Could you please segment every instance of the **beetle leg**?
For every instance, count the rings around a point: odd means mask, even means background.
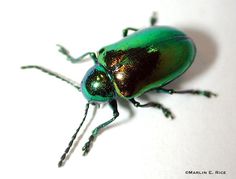
[[[126,37],[128,35],[128,31],[138,31],[138,29],[137,28],[127,27],[129,28],[125,28],[122,32],[123,32],[123,37]]]
[[[105,127],[114,121],[119,115],[119,113],[117,107],[117,102],[116,100],[112,100],[109,104],[111,107],[113,111],[113,118],[112,118],[109,120],[101,124],[92,131],[92,134],[89,138],[88,143],[87,141],[82,149],[84,151],[83,155],[85,155],[90,151],[92,142],[94,141],[101,129]]]
[[[156,12],[153,12],[153,14],[150,19],[150,22],[151,26],[155,26],[155,25],[157,22],[158,21],[157,14]]]
[[[58,51],[67,57],[67,60],[73,63],[77,63],[83,60],[83,58],[84,60],[86,56],[89,56],[93,59],[94,63],[97,63],[98,61],[95,53],[93,52],[88,52],[84,54],[77,58],[72,57],[69,52],[66,48],[58,44],[56,45],[60,48],[59,49]]]
[[[215,97],[218,95],[210,91],[202,90],[187,90],[177,91],[173,89],[169,89],[159,88],[158,87],[157,92],[162,92],[170,94],[175,94],[173,93],[182,94],[191,94],[204,96],[209,98],[214,96]]]
[[[167,118],[170,117],[172,119],[174,119],[174,116],[169,109],[165,108],[162,104],[155,102],[150,102],[145,104],[141,104],[138,102],[133,98],[129,100],[135,107],[152,107],[161,109],[164,114]]]

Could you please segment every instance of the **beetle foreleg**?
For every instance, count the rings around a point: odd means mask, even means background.
[[[89,138],[88,143],[87,141],[82,149],[84,151],[83,155],[86,155],[90,150],[92,142],[94,141],[101,129],[105,127],[114,121],[119,115],[118,109],[117,108],[117,104],[116,100],[112,100],[109,104],[111,107],[113,111],[113,118],[103,123],[97,127],[92,131],[92,135]]]
[[[87,56],[89,56],[93,59],[94,63],[97,63],[97,58],[95,53],[93,52],[88,52],[84,54],[77,58],[72,57],[67,49],[62,46],[58,44],[56,45],[60,48],[59,49],[58,51],[65,55],[67,58],[67,60],[73,63],[77,63],[81,61]]]
[[[128,35],[128,31],[138,31],[138,29],[136,28],[129,27],[127,28],[126,28],[122,31],[123,35],[123,37],[126,37]]]
[[[135,107],[153,107],[161,109],[164,114],[167,118],[170,117],[172,119],[174,119],[174,116],[169,109],[165,108],[162,104],[155,102],[150,102],[145,104],[141,104],[138,102],[133,98],[129,100]]]
[[[155,90],[157,90],[157,92],[172,94],[176,93],[179,94],[191,94],[204,96],[209,98],[214,96],[215,97],[218,95],[210,91],[202,90],[187,90],[177,91],[173,89],[169,89],[159,88]]]

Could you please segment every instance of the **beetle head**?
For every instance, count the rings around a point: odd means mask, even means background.
[[[96,65],[89,69],[84,77],[82,81],[82,92],[88,101],[93,102],[91,101],[100,102],[106,102],[111,100],[115,98],[116,97],[116,93],[114,87],[110,78],[105,68],[98,64],[96,64]]]

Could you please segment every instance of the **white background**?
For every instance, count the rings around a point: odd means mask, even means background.
[[[15,1],[9,0],[0,2],[0,74],[1,89],[0,98],[0,178],[4,179],[13,178],[37,179],[48,178],[93,178],[114,179],[129,178],[142,179],[227,178],[232,179],[236,177],[236,142],[235,138],[236,124],[236,115],[235,111],[236,101],[236,71],[236,26],[235,22],[236,14],[236,0],[170,0],[120,1],[61,0],[56,1],[42,0],[38,1],[28,0]],[[51,77],[36,70],[20,70],[20,66],[34,64],[44,66],[80,82],[88,68],[94,64],[90,61],[79,64],[71,64],[58,52],[55,44],[59,43],[67,47],[73,56],[78,56],[88,51],[97,51],[103,46],[121,39],[121,30],[128,26],[140,28],[149,25],[149,18],[154,10],[159,12],[159,25],[167,25],[174,26],[186,32],[196,42],[198,53],[195,61],[191,68],[180,78],[174,82],[170,86],[176,89],[208,89],[218,93],[219,97],[212,99],[188,95],[172,95],[150,93],[139,99],[143,102],[151,101],[159,101],[172,110],[176,117],[173,121],[165,118],[159,109],[136,109],[125,100],[119,100],[120,117],[109,128],[99,135],[88,156],[83,158],[81,148],[90,135],[93,128],[112,117],[112,112],[107,105],[97,110],[94,119],[92,115],[95,108],[90,108],[88,117],[85,125],[79,136],[84,132],[83,138],[79,140],[74,151],[64,167],[57,169],[57,162],[83,117],[86,100],[74,88],[55,78]],[[198,171],[218,170],[226,171],[227,175],[188,175],[184,173],[189,170]]]

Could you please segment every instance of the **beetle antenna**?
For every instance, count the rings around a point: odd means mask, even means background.
[[[78,84],[74,81],[66,77],[64,77],[64,76],[50,70],[40,66],[34,65],[30,65],[28,66],[22,66],[21,69],[24,69],[35,68],[44,72],[50,75],[60,79],[63,81],[64,81],[73,86],[80,91],[81,91],[80,86],[79,84]]]
[[[89,107],[89,103],[86,104],[85,114],[83,119],[76,131],[72,137],[70,142],[69,142],[68,146],[65,150],[63,155],[62,155],[58,164],[58,167],[61,167],[62,166],[65,159],[67,155],[70,150],[70,149],[73,144],[74,140],[75,140],[78,133],[84,122],[86,118]]]

